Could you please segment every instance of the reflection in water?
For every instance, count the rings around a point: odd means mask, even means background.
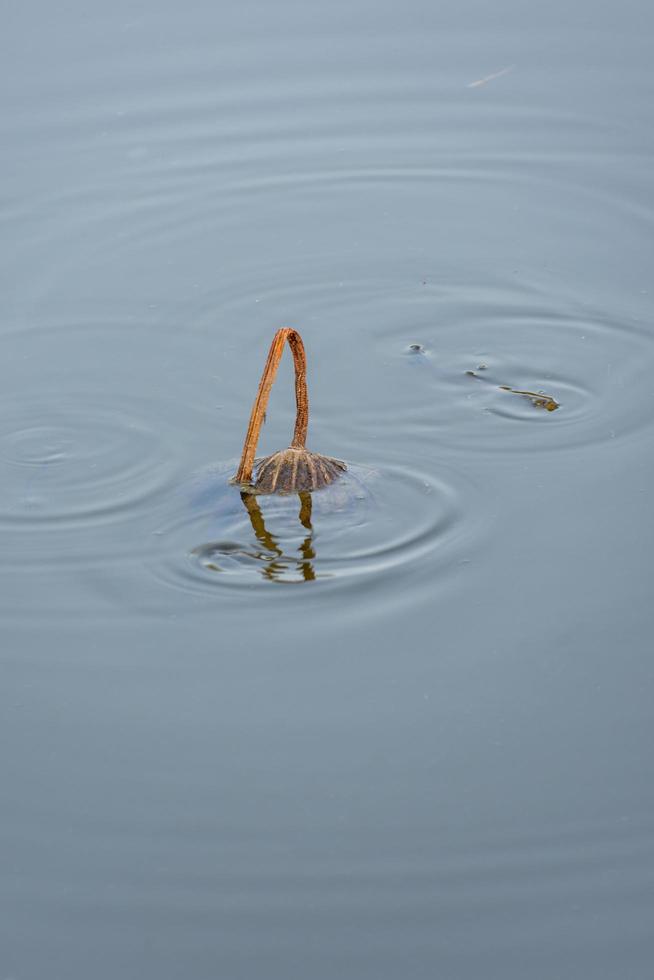
[[[169,502],[169,508],[158,517],[153,569],[171,585],[210,595],[216,588],[243,589],[250,595],[253,588],[268,589],[270,584],[290,584],[315,581],[337,588],[356,577],[370,581],[379,574],[394,576],[403,566],[416,567],[429,555],[441,566],[452,564],[451,544],[468,547],[476,508],[466,502],[465,483],[444,481],[404,467],[385,467],[379,470],[355,464],[329,490],[303,491],[293,494],[263,494],[231,483],[234,461],[196,474]]]
[[[295,564],[304,581],[314,581],[316,576],[312,561],[316,556],[313,546],[313,530],[311,522],[312,508],[311,492],[303,491],[298,494],[300,505],[298,520],[309,533],[304,539],[298,550],[303,558],[300,559],[285,555],[274,537],[267,529],[255,494],[248,492],[241,492],[241,498],[248,513],[254,534],[261,545],[265,548],[269,555],[260,555],[264,560],[262,571],[263,576],[270,581],[288,580],[286,576],[290,565]]]

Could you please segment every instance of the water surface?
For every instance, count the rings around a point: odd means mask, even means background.
[[[0,563],[2,770],[0,976],[10,978],[345,978],[650,979],[653,945],[651,496],[654,411],[651,13],[647,4],[432,4],[198,3],[14,6],[4,16],[0,290]],[[310,448],[348,461],[355,489],[339,498],[263,499],[249,509],[229,483],[268,344],[282,324],[300,329],[309,353]],[[282,449],[292,430],[292,372],[285,359],[273,392],[261,450]],[[549,394],[560,406],[550,413],[499,386]]]

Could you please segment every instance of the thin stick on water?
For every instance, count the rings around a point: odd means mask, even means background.
[[[478,88],[484,86],[490,82],[512,72],[515,68],[515,65],[509,65],[495,72],[474,81],[467,84],[467,88]]]

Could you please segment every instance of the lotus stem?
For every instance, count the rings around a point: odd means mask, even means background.
[[[309,409],[306,379],[306,357],[305,350],[300,334],[294,329],[286,327],[278,330],[272,341],[251,412],[240,462],[233,481],[240,483],[251,483],[257,445],[261,428],[264,420],[271,389],[275,379],[286,342],[289,346],[294,360],[295,376],[296,418],[291,448],[305,449],[309,417]]]

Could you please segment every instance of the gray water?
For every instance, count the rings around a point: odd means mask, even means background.
[[[6,4],[2,32],[0,339],[0,460],[1,770],[0,977],[4,980],[442,978],[453,980],[650,980],[654,966],[651,566],[654,398],[652,12],[648,3],[337,2],[52,4]],[[310,447],[349,462],[354,491],[314,495],[311,520],[302,523],[293,498],[263,498],[255,521],[230,483],[268,343],[282,324],[301,330],[309,355]],[[261,442],[264,453],[287,446],[293,422],[292,370],[285,354]],[[551,412],[499,386],[548,394],[560,405]]]

